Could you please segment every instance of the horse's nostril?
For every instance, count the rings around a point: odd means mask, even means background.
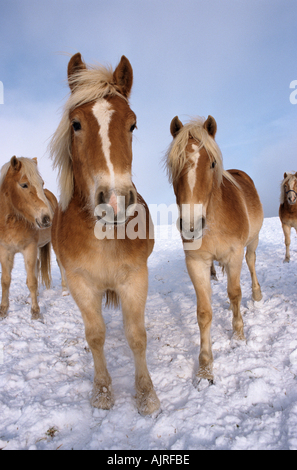
[[[98,196],[98,205],[103,204],[104,204],[105,200],[103,191],[101,191]]]
[[[129,193],[129,199],[128,206],[135,204],[135,195],[133,191],[131,190]]]
[[[180,218],[179,221],[179,230],[182,231],[183,229],[182,218]]]

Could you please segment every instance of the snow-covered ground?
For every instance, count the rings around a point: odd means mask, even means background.
[[[214,311],[212,332],[215,384],[197,392],[193,385],[193,378],[198,367],[199,335],[196,317],[196,300],[194,290],[186,270],[181,242],[178,236],[173,240],[158,239],[153,253],[149,260],[150,283],[146,312],[146,324],[148,336],[147,356],[149,369],[163,410],[156,418],[140,416],[136,410],[134,395],[134,367],[132,355],[125,338],[120,310],[108,310],[104,312],[107,328],[105,352],[115,394],[115,405],[111,411],[96,410],[90,406],[93,374],[93,361],[85,339],[81,315],[72,298],[61,296],[60,275],[54,256],[52,263],[53,286],[51,290],[40,289],[39,300],[44,322],[32,322],[25,278],[24,262],[21,256],[16,257],[10,294],[9,316],[0,323],[0,449],[82,449],[135,450],[140,449],[163,450],[218,449],[297,449],[297,240],[292,231],[291,264],[283,264],[285,252],[282,229],[278,218],[265,219],[257,255],[257,271],[263,294],[263,300],[255,304],[251,299],[250,276],[244,261],[242,273],[242,308],[247,342],[235,347],[232,343],[231,313],[228,308],[225,278],[218,267],[218,282],[212,282]]]

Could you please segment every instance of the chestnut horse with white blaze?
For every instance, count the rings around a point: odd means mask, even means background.
[[[217,260],[227,273],[228,283],[227,288],[233,314],[233,322],[234,338],[244,340],[243,320],[240,311],[241,295],[240,277],[245,246],[246,248],[246,259],[252,278],[253,300],[260,301],[262,296],[255,269],[256,249],[258,244],[259,234],[263,221],[263,212],[260,200],[252,180],[247,174],[238,170],[224,171],[221,152],[215,140],[217,127],[215,119],[209,115],[207,121],[199,117],[185,125],[176,117],[172,120],[170,130],[174,139],[167,153],[167,170],[173,186],[180,212],[180,226],[188,272],[193,283],[197,297],[197,314],[201,340],[197,380],[206,379],[213,381],[212,365],[213,359],[210,333],[212,318],[210,273],[213,261]]]
[[[297,234],[297,172],[295,173],[284,173],[284,178],[281,184],[281,192],[279,214],[285,238],[286,253],[285,257],[284,262],[290,262],[290,253],[291,233],[291,229],[295,228]]]
[[[31,309],[32,319],[40,319],[40,310],[37,299],[38,281],[38,272],[40,267],[42,281],[46,287],[50,288],[51,278],[50,256],[51,252],[51,225],[53,216],[57,203],[55,196],[49,191],[43,188],[43,181],[37,169],[37,159],[19,158],[14,157],[2,167],[0,179],[0,260],[2,267],[1,281],[2,285],[2,297],[0,311],[0,319],[6,318],[9,306],[9,291],[14,258],[15,254],[21,252],[24,257],[27,276],[27,283],[31,296]]]
[[[132,133],[136,126],[136,116],[129,106],[129,99],[133,78],[132,66],[124,55],[114,71],[101,66],[87,67],[77,52],[68,63],[68,79],[71,92],[60,124],[51,142],[51,154],[60,176],[61,199],[53,221],[53,246],[58,258],[65,270],[68,287],[81,312],[85,327],[86,338],[93,356],[95,369],[92,401],[92,406],[109,410],[114,402],[111,380],[104,355],[105,325],[102,314],[102,301],[105,296],[108,305],[121,302],[126,338],[134,355],[136,396],[138,411],[145,416],[159,409],[160,404],[147,368],[146,355],[147,338],[144,319],[148,285],[148,275],[147,260],[153,249],[154,240],[149,238],[149,225],[150,217],[148,209],[132,182],[131,170],[132,162]],[[124,230],[133,217],[125,217],[127,208],[139,203],[145,208],[143,224],[145,237],[131,239],[126,235],[117,238],[117,233]],[[95,235],[98,210],[101,205],[112,208],[115,215],[113,228],[115,235],[113,239],[106,237],[99,239]],[[118,204],[119,197],[125,203],[123,208]]]

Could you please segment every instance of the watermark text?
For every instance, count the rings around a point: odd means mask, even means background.
[[[99,240],[110,239],[108,240],[141,239],[162,239],[173,240],[181,237],[185,250],[195,250],[200,248],[202,243],[203,229],[203,213],[201,204],[184,204],[179,208],[175,203],[168,206],[165,204],[153,204],[149,206],[149,214],[145,205],[139,204],[134,204],[125,209],[125,198],[120,195],[117,199],[116,209],[108,204],[99,204],[95,209],[94,215],[97,219],[94,230],[95,237]],[[159,227],[163,227],[162,231]]]

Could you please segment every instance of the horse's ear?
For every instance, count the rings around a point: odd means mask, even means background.
[[[212,116],[209,115],[207,119],[204,123],[203,126],[210,136],[214,138],[216,134],[217,130],[217,124],[215,120]]]
[[[83,69],[87,69],[85,64],[82,60],[81,55],[80,53],[76,53],[76,54],[72,56],[68,64],[68,82],[71,90],[72,92],[75,87],[75,86],[72,79],[73,74],[77,73],[78,72]]]
[[[284,179],[286,179],[288,175],[287,174],[285,171],[284,175]]]
[[[113,74],[113,79],[115,83],[119,89],[122,95],[126,98],[128,98],[130,94],[133,82],[133,70],[131,65],[128,59],[124,56],[122,56],[120,62],[116,68]]]
[[[16,171],[16,172],[20,170],[22,164],[21,163],[17,158],[16,156],[13,156],[11,159],[10,163],[12,168]]]
[[[182,122],[179,120],[178,116],[175,116],[172,120],[170,126],[170,131],[173,137],[175,138],[180,130],[183,126]]]
[[[38,163],[38,161],[36,157],[33,157],[32,159],[35,164],[37,165]]]

